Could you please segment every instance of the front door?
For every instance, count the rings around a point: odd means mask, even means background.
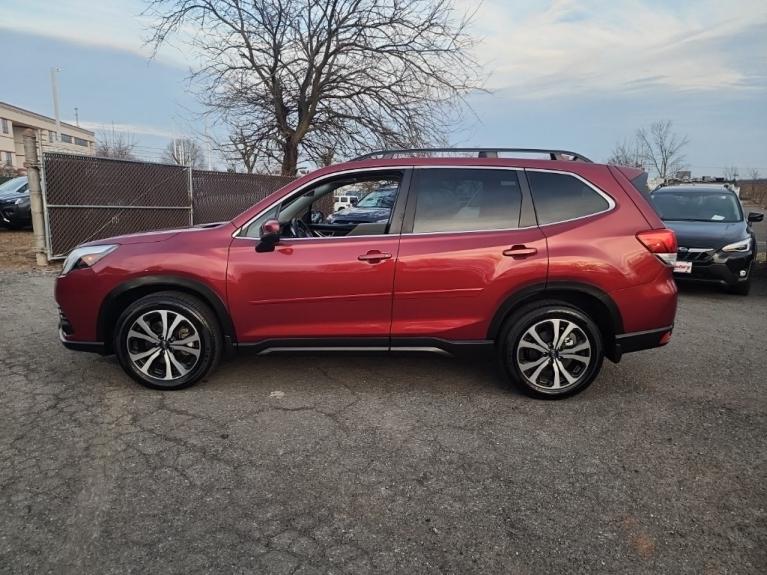
[[[545,282],[548,264],[546,239],[536,224],[523,173],[515,169],[489,168],[430,168],[414,170],[395,274],[393,316],[391,336],[393,346],[406,339],[409,345],[416,345],[415,339],[434,338],[456,341],[486,339],[490,321],[498,308],[508,296],[527,285]]]
[[[278,218],[283,227],[283,236],[272,251],[256,253],[259,220],[244,229],[244,234],[234,238],[229,249],[228,283],[228,300],[239,343],[250,343],[274,339],[307,338],[335,338],[337,343],[349,338],[349,344],[387,346],[391,321],[393,279],[400,235],[390,225],[403,175],[403,171],[356,175],[329,182],[325,180],[286,199],[263,217]],[[340,187],[360,189],[374,205],[369,214],[362,209],[355,212],[353,221],[326,213],[319,215],[317,206],[332,206],[332,195]]]

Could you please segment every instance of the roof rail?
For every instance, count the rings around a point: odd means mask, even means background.
[[[378,150],[355,158],[351,161],[359,161],[373,159],[389,159],[397,157],[409,157],[428,154],[453,153],[476,153],[478,158],[498,158],[500,153],[533,154],[541,154],[548,155],[550,160],[565,160],[592,163],[590,159],[580,154],[571,151],[546,149],[528,148],[478,148],[471,147],[467,148],[422,148]]]

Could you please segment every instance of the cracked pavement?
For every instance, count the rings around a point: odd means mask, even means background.
[[[67,351],[58,343],[51,273],[0,271],[0,312],[4,320],[0,348],[0,573],[614,573],[761,573],[767,564],[767,429],[764,364],[767,359],[767,274],[761,275],[750,297],[730,296],[708,288],[683,289],[675,336],[667,348],[629,355],[617,366],[607,362],[598,380],[580,396],[557,402],[534,401],[507,389],[490,360],[466,361],[431,355],[311,354],[237,357],[193,389],[165,393],[142,388],[122,373],[114,358]]]

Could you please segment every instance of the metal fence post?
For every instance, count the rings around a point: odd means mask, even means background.
[[[193,178],[193,169],[191,165],[188,168],[188,190],[189,198],[190,220],[190,227],[194,225],[194,201]]]
[[[25,165],[27,172],[33,230],[35,245],[35,255],[37,265],[44,266],[48,264],[45,240],[45,223],[43,211],[43,201],[36,139],[34,131],[26,128],[23,135],[25,158]]]

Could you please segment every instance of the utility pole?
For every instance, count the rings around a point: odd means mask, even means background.
[[[79,122],[79,112],[78,107],[75,107],[74,109],[75,119],[75,123],[77,127],[80,127]]]
[[[61,127],[60,122],[59,99],[58,74],[60,68],[52,67],[50,71],[54,111],[54,116],[56,124],[56,142],[57,144],[61,142]]]
[[[206,116],[205,121],[205,138],[207,149],[207,167],[208,171],[212,171],[212,150],[211,141],[208,132],[208,120]]]
[[[40,174],[35,133],[32,129],[26,129],[23,134],[23,140],[25,156],[25,166],[27,170],[28,183],[35,249],[36,262],[39,267],[48,265],[45,242],[45,227],[43,209],[43,200]]]

